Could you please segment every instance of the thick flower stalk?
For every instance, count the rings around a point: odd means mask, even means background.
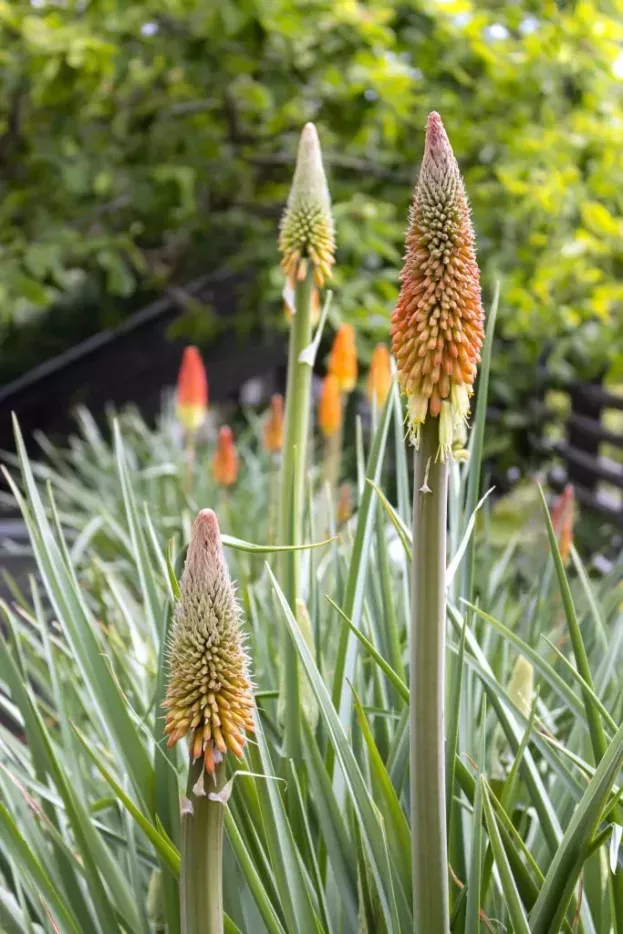
[[[173,631],[169,647],[169,666],[170,674],[164,706],[167,711],[165,729],[169,747],[188,735],[192,760],[202,759],[206,770],[211,776],[228,751],[241,758],[245,744],[245,731],[253,731],[253,699],[240,622],[240,612],[223,553],[217,517],[211,509],[202,509],[194,522],[188,553],[180,584],[180,598],[175,610]]]
[[[328,364],[329,373],[333,374],[336,378],[341,392],[345,394],[351,393],[356,385],[358,374],[358,365],[355,332],[353,326],[347,323],[342,325],[336,333],[329,357]]]
[[[270,409],[263,426],[263,446],[265,451],[269,454],[275,455],[280,453],[283,447],[284,427],[284,404],[283,395],[276,393],[272,396]]]
[[[375,405],[379,409],[383,407],[391,388],[392,380],[392,374],[391,357],[386,344],[378,343],[374,349],[368,374],[367,389],[367,397],[370,405]]]
[[[219,431],[217,445],[212,461],[212,476],[217,485],[226,489],[235,485],[238,475],[239,461],[232,430],[229,426],[222,426]]]
[[[208,397],[208,386],[205,368],[198,348],[194,346],[189,346],[184,349],[178,377],[176,405],[177,416],[187,434],[195,434],[205,421],[207,413]]]
[[[316,297],[316,287],[321,287],[331,275],[334,259],[334,233],[329,194],[317,132],[312,123],[305,126],[301,135],[292,185],[280,227],[279,246],[282,258],[281,266],[287,278],[288,302],[292,307],[288,360],[285,425],[280,488],[281,493],[279,533],[281,544],[297,545],[303,542],[303,521],[306,498],[307,447],[308,443],[312,370],[301,354],[312,342],[312,318]],[[298,761],[300,757],[300,697],[297,653],[289,639],[284,643],[283,660],[286,673],[285,736],[286,755]],[[300,598],[299,569],[300,559],[297,551],[283,553],[280,565],[280,581],[285,596],[294,612]]]
[[[428,119],[424,154],[415,190],[406,242],[406,254],[399,298],[392,317],[393,354],[396,360],[400,385],[408,400],[408,419],[410,430],[417,443],[426,418],[439,418],[439,456],[444,459],[451,455],[453,444],[461,442],[461,429],[470,412],[470,401],[483,339],[484,320],[474,238],[467,198],[458,166],[441,119],[437,113],[431,113]]]
[[[284,305],[284,312],[287,323],[291,323],[295,311],[295,305],[294,301],[295,293],[295,280],[287,280],[283,291]],[[311,293],[310,303],[311,311],[311,323],[313,327],[316,327],[320,320],[321,310],[320,293],[318,287],[314,286]]]
[[[211,509],[203,509],[194,521],[168,648],[169,677],[164,705],[166,712],[165,732],[169,747],[188,736],[190,760],[186,797],[183,801],[180,882],[181,934],[224,934],[222,869],[225,777],[225,757],[229,753],[242,758],[247,733],[254,730],[252,690],[240,622],[240,612],[224,556],[217,517]]]

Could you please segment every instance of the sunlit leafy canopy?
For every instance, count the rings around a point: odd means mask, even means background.
[[[0,315],[3,321],[27,319],[88,282],[106,293],[142,302],[141,291],[184,281],[199,271],[226,267],[241,270],[240,312],[267,315],[279,309],[276,228],[301,124],[312,118],[319,125],[334,198],[339,247],[335,308],[367,329],[385,333],[397,287],[396,278],[411,186],[422,149],[425,114],[433,108],[441,112],[465,176],[472,204],[488,298],[496,274],[504,278],[501,335],[510,343],[496,355],[498,367],[518,373],[522,364],[529,368],[548,346],[586,373],[621,363],[623,298],[623,2],[481,2],[310,0],[224,0],[219,4],[193,0],[0,0]]]

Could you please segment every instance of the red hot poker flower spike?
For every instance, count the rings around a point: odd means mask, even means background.
[[[379,343],[375,348],[372,357],[368,374],[367,390],[367,394],[370,404],[376,404],[379,408],[383,407],[391,388],[392,380],[391,358],[388,349],[385,344]]]
[[[466,193],[457,163],[441,119],[436,112],[428,116],[424,154],[411,208],[400,294],[392,318],[392,343],[400,385],[408,400],[410,432],[416,444],[421,426],[428,416],[440,417],[440,456],[444,459],[451,455],[453,445],[459,441],[470,410],[469,398],[472,392],[483,339],[484,314],[482,309],[478,266],[476,261],[474,236]]]
[[[199,351],[196,346],[189,346],[184,349],[178,378],[177,391],[177,415],[186,432],[194,434],[203,423],[207,414],[208,394],[208,388],[205,368]]]
[[[211,509],[202,509],[194,522],[185,565],[180,584],[180,597],[175,609],[173,632],[168,646],[169,678],[164,706],[166,713],[165,736],[170,747],[188,734],[191,755],[194,760],[202,757],[207,771],[213,775],[215,767],[229,751],[242,758],[247,733],[254,730],[253,712],[254,704],[240,621],[240,611],[224,557],[217,517]]]
[[[212,462],[212,472],[214,480],[219,486],[230,487],[236,483],[238,472],[238,456],[231,428],[227,426],[222,426],[219,431],[217,446]]]
[[[358,373],[358,366],[355,331],[351,324],[345,323],[340,327],[335,336],[329,357],[328,370],[337,378],[341,393],[351,393],[356,385]]]
[[[333,437],[338,434],[342,425],[342,401],[339,382],[336,376],[332,373],[328,373],[322,383],[318,407],[318,425],[325,438]]]

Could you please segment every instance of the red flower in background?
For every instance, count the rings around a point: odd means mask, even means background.
[[[195,433],[204,422],[207,414],[208,396],[208,388],[206,372],[199,350],[196,346],[189,346],[184,349],[178,377],[177,390],[177,416],[187,433]]]

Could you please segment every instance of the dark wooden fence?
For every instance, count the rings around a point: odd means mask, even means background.
[[[13,383],[0,388],[0,451],[13,448],[11,411],[16,411],[28,444],[37,429],[62,435],[73,429],[72,409],[78,402],[89,407],[97,417],[109,402],[118,407],[135,400],[148,416],[159,411],[162,387],[174,384],[184,341],[167,339],[170,326],[184,310],[184,303],[172,292],[132,316],[122,326],[102,332],[40,366]],[[554,384],[546,366],[535,372],[534,396],[529,403],[531,430],[521,437],[519,456],[526,464],[548,464],[548,481],[555,492],[572,482],[579,501],[623,529],[623,415],[611,425],[607,421],[609,411],[623,413],[623,396],[606,391],[600,383]],[[282,334],[271,340],[258,332],[239,345],[229,336],[203,349],[209,368],[213,401],[235,400],[242,383],[253,376],[272,375],[275,386],[282,389],[286,345]],[[201,277],[185,287],[183,294],[206,301],[222,315],[233,314],[231,276],[226,272]],[[565,413],[545,401],[550,388],[562,389],[567,401]],[[491,408],[487,419],[491,425],[506,418],[503,410]]]
[[[27,444],[31,445],[33,434],[38,430],[63,437],[74,429],[73,411],[79,404],[87,407],[100,419],[109,404],[117,408],[135,401],[148,418],[160,411],[163,387],[175,385],[182,349],[188,341],[179,338],[170,339],[170,326],[186,312],[185,301],[189,296],[211,305],[218,315],[231,318],[235,312],[231,272],[204,276],[178,290],[172,289],[165,296],[134,314],[121,325],[101,332],[37,367],[11,383],[0,387],[0,451],[14,449],[12,412],[16,413]],[[242,384],[247,380],[274,371],[279,374],[282,368],[285,354],[285,337],[276,333],[270,338],[261,331],[247,335],[244,341],[238,341],[228,328],[223,336],[201,348],[209,370],[211,399],[215,402],[235,400]]]
[[[530,439],[537,453],[554,462],[548,472],[548,482],[555,491],[560,491],[568,483],[573,484],[578,501],[607,518],[623,529],[623,422],[623,414],[611,414],[623,412],[623,396],[608,391],[599,383],[572,382],[552,386],[549,380],[549,385],[565,395],[567,404],[566,412],[547,404],[542,398],[534,399],[531,404],[534,428]]]

